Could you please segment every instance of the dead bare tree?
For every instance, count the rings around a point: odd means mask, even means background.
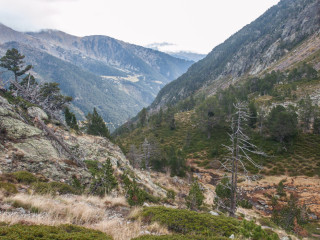
[[[250,142],[250,138],[245,133],[245,127],[249,118],[247,104],[243,102],[238,102],[234,104],[235,112],[234,116],[231,121],[231,134],[229,134],[230,139],[231,143],[229,146],[223,145],[229,152],[229,156],[222,161],[221,160],[221,164],[227,171],[231,173],[231,180],[230,184],[231,196],[230,207],[228,208],[230,216],[234,217],[235,215],[237,204],[237,199],[238,189],[237,184],[238,180],[238,176],[241,175],[248,179],[249,179],[249,173],[246,167],[247,164],[251,164],[255,167],[261,169],[262,167],[254,161],[250,155],[253,154],[261,155],[265,155],[265,153],[257,150],[259,148]]]

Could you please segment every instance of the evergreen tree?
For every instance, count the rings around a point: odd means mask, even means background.
[[[22,76],[23,75],[33,67],[30,65],[24,66],[24,61],[22,60],[26,57],[25,56],[20,54],[17,49],[14,48],[10,49],[12,50],[8,49],[5,55],[0,60],[0,67],[6,68],[7,69],[12,72],[13,72],[15,78],[15,82],[18,82],[18,77]]]
[[[86,122],[87,133],[93,135],[100,136],[108,138],[110,138],[110,134],[108,129],[103,119],[98,113],[95,107],[93,110],[93,113],[89,113],[86,117],[87,123]]]
[[[190,189],[189,193],[186,199],[186,206],[192,210],[197,210],[202,206],[204,199],[203,191],[201,188],[199,183],[195,180],[192,185]]]
[[[140,123],[142,127],[145,126],[145,125],[147,121],[147,110],[148,109],[144,108],[139,112],[139,115],[138,113]]]
[[[282,143],[282,142],[291,140],[297,133],[297,123],[298,125],[297,114],[292,110],[288,110],[279,104],[278,106],[274,107],[271,111],[268,118],[268,128],[272,137],[278,141]]]
[[[300,100],[299,105],[299,118],[300,118],[302,123],[301,124],[304,131],[308,131],[310,129],[310,125],[312,121],[312,120],[315,116],[315,108],[312,104],[312,101],[309,95],[307,95],[304,99]]]
[[[64,112],[66,124],[71,128],[77,131],[79,130],[79,126],[78,126],[75,114],[70,111],[68,107],[66,107]]]
[[[229,210],[231,206],[231,191],[232,187],[228,177],[226,176],[224,176],[221,180],[221,182],[217,185],[215,190],[216,194],[214,201],[218,208],[219,209],[223,211],[229,211]]]
[[[167,155],[166,157],[171,171],[171,176],[177,176],[184,177],[186,168],[185,158],[181,150],[176,151],[173,146],[170,148],[166,149],[166,151],[165,151]]]
[[[90,189],[92,193],[102,196],[106,194],[109,194],[111,191],[117,187],[118,183],[116,179],[113,174],[113,170],[112,165],[110,159],[107,159],[105,163],[102,164],[102,168],[94,175],[94,179],[91,185]]]
[[[249,110],[249,115],[248,124],[251,128],[255,128],[256,127],[257,119],[257,109],[253,101],[251,102],[250,102],[248,106]]]

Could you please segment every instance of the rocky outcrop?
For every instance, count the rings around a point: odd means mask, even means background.
[[[27,110],[29,116],[35,118],[37,117],[42,120],[48,120],[48,116],[41,108],[37,107],[29,107]]]
[[[60,144],[44,131],[37,127],[36,123],[32,124],[32,120],[36,117],[46,119],[47,115],[40,108],[34,107],[29,108],[25,111],[12,105],[4,98],[0,96],[0,163],[0,168],[1,172],[10,172],[22,170],[26,170],[36,174],[40,174],[51,180],[71,183],[73,177],[78,178],[84,185],[90,182],[91,175],[85,166],[81,167],[74,162],[70,156],[70,154],[63,149]],[[118,175],[125,170],[133,172],[137,178],[137,182],[154,195],[165,197],[166,191],[156,185],[148,174],[142,171],[134,171],[132,167],[119,147],[107,139],[101,137],[85,135],[78,135],[51,124],[46,125],[72,152],[79,160],[93,160],[101,162],[110,159]],[[27,119],[28,113],[30,117]]]

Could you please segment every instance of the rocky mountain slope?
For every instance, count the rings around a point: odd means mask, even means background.
[[[74,109],[79,117],[83,118],[93,107],[97,108],[111,129],[113,129],[135,114],[143,107],[151,103],[160,89],[166,84],[186,71],[192,62],[173,57],[161,52],[134,45],[105,36],[89,36],[80,38],[59,31],[49,30],[36,33],[21,33],[0,24],[0,55],[4,55],[8,48],[15,47],[26,56],[26,63],[35,65],[33,71],[39,80],[48,82],[53,81],[60,83],[63,92],[75,98]],[[3,78],[8,78],[8,75],[4,74]]]
[[[38,124],[35,118],[38,117],[44,121],[48,121],[48,116],[39,107],[29,106],[25,110],[17,105],[10,104],[7,99],[0,96],[0,169],[2,173],[24,170],[40,175],[52,181],[71,183],[73,178],[77,178],[83,185],[88,185],[91,178],[91,174],[85,165],[78,165],[73,159],[71,155]],[[103,162],[109,159],[115,167],[117,174],[121,174],[124,171],[132,171],[132,167],[118,146],[106,139],[101,137],[75,134],[53,124],[48,124],[48,128],[71,150],[71,154],[81,161],[87,160]],[[149,191],[158,196],[165,196],[166,191],[155,184],[148,175],[140,171],[135,172],[138,183],[143,185]]]
[[[233,35],[223,43],[216,47],[202,60],[192,65],[187,72],[180,77],[163,88],[159,93],[152,105],[152,108],[157,108],[168,103],[173,104],[184,99],[192,94],[203,90],[208,95],[212,94],[219,88],[224,88],[231,83],[236,81],[246,75],[254,75],[260,73],[277,61],[304,40],[311,36],[319,31],[320,21],[320,3],[316,0],[281,0],[279,4],[271,8],[255,21],[249,24]]]

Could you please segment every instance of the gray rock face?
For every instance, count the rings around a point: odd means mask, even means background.
[[[64,151],[59,144],[46,135],[46,133],[36,127],[24,122],[20,117],[19,112],[10,104],[4,98],[0,97],[0,127],[5,130],[6,134],[0,138],[1,149],[0,154],[0,172],[10,172],[22,170],[26,170],[34,173],[41,174],[46,177],[55,181],[67,182],[71,183],[73,176],[77,177],[84,184],[90,183],[91,175],[87,169],[82,167],[78,167],[71,159],[69,154]],[[64,142],[78,159],[83,160],[93,160],[103,162],[110,159],[117,173],[121,174],[124,169],[135,172],[137,182],[143,186],[150,192],[157,196],[166,197],[166,191],[154,183],[149,175],[142,171],[134,171],[132,167],[119,147],[105,138],[85,135],[77,135],[63,130],[52,125],[48,125],[59,139],[63,139]],[[42,110],[38,108],[34,108],[28,112],[31,117],[38,116],[41,118],[45,117]]]
[[[48,120],[48,116],[47,115],[43,110],[38,107],[30,107],[26,110],[28,111],[28,115],[33,118],[38,117],[42,120]]]

